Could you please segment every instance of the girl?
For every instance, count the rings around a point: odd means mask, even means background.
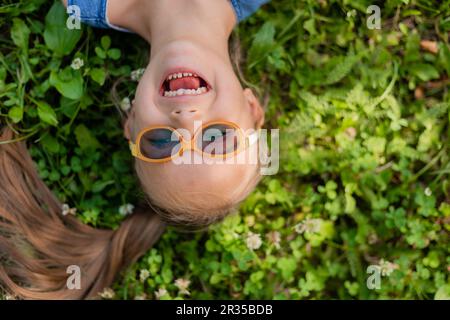
[[[120,30],[130,30],[139,34],[151,44],[150,62],[140,81],[132,109],[124,128],[126,137],[139,148],[152,149],[163,149],[167,152],[173,151],[170,141],[165,141],[166,135],[159,133],[148,133],[137,143],[138,136],[151,126],[167,126],[184,129],[190,133],[188,140],[196,134],[195,121],[207,124],[218,120],[232,122],[244,130],[260,128],[264,119],[264,112],[250,89],[243,89],[233,70],[229,55],[228,40],[235,24],[247,16],[265,1],[228,1],[224,0],[166,1],[113,1],[89,1],[89,6],[85,7],[87,1],[69,1],[69,5],[74,4],[80,7],[82,21],[91,22],[95,26],[110,26]],[[191,157],[195,164],[178,165],[181,161],[176,162],[152,163],[141,157],[136,162],[136,170],[150,202],[164,210],[169,219],[182,225],[191,224],[208,224],[222,218],[251,191],[258,181],[259,169],[256,164],[226,165],[206,163],[199,164],[198,158],[203,155],[192,151],[183,153],[185,159]]]
[[[258,162],[246,161],[248,154],[257,154],[257,147],[248,131],[260,128],[264,121],[263,109],[251,89],[243,89],[233,70],[229,55],[228,40],[235,25],[269,0],[173,0],[169,1],[117,0],[65,0],[65,5],[79,7],[82,21],[96,27],[112,28],[139,34],[151,44],[150,61],[139,83],[131,111],[124,125],[124,131],[136,160],[135,167],[142,186],[147,195],[152,211],[138,210],[115,231],[96,230],[80,223],[73,217],[60,215],[61,205],[39,178],[24,143],[0,146],[0,282],[8,292],[23,298],[41,299],[68,298],[74,299],[94,297],[105,287],[111,284],[118,271],[134,261],[157,241],[167,223],[186,226],[205,226],[222,219],[253,190],[260,178]],[[81,270],[81,289],[71,291],[67,287],[67,266],[79,266]],[[1,140],[13,139],[12,130],[4,129]]]

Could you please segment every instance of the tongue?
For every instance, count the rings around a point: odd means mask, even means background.
[[[169,84],[170,85],[170,89],[171,91],[175,91],[179,89],[198,89],[200,86],[200,79],[196,77],[183,77],[185,78],[171,80]]]

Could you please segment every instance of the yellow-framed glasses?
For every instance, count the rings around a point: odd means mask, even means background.
[[[227,121],[214,121],[205,124],[195,132],[193,139],[188,142],[178,130],[169,126],[152,126],[141,130],[137,137],[136,142],[129,141],[130,149],[133,156],[143,161],[151,163],[162,163],[170,161],[175,158],[181,156],[184,152],[192,150],[210,158],[228,158],[236,155],[245,149],[250,145],[256,142],[258,134],[255,132],[247,136],[237,124]]]

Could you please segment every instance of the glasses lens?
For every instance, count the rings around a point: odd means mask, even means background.
[[[153,129],[145,133],[142,137],[140,141],[140,148],[141,154],[150,159],[159,160],[169,158],[173,155],[177,154],[181,147],[180,139],[178,135],[172,130],[162,128],[164,129]]]
[[[202,150],[205,153],[212,155],[224,155],[232,153],[239,148],[240,140],[240,135],[238,129],[226,124],[214,124],[203,129],[201,139],[199,138],[197,142],[198,148]]]

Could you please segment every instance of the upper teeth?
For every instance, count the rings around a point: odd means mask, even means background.
[[[181,78],[186,77],[190,77],[195,76],[193,77],[198,77],[198,75],[197,74],[189,73],[176,73],[169,75],[167,78],[167,80],[169,80]]]
[[[175,91],[165,91],[164,96],[167,97],[171,97],[185,95],[196,95],[201,94],[207,92],[207,88],[205,87],[200,87],[202,88],[194,89],[179,89]]]

